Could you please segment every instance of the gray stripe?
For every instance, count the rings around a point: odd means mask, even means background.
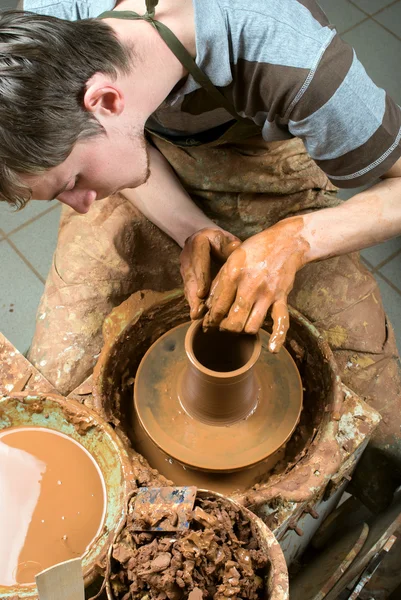
[[[315,19],[323,26],[329,26],[329,22],[327,16],[318,4],[313,0],[296,0],[301,4],[307,8]]]
[[[255,61],[284,66],[310,69],[316,66],[316,58],[334,34],[329,28],[322,27],[312,16],[308,10],[295,0],[279,1],[272,0],[262,3],[254,1],[245,4],[231,0],[226,7],[226,22],[232,42],[232,47],[234,55],[231,60],[235,62],[240,58],[249,61]]]
[[[338,157],[364,144],[375,132],[382,123],[385,110],[385,92],[376,86],[369,77],[354,53],[354,59],[351,67],[343,83],[329,101],[320,109],[308,117],[298,122],[289,120],[289,129],[294,136],[298,136],[305,140],[309,154],[316,160],[326,160]]]

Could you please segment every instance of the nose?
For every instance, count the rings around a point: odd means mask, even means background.
[[[69,191],[66,191],[59,195],[57,198],[60,202],[69,206],[78,213],[82,214],[86,214],[89,210],[91,205],[96,199],[96,192],[87,190],[73,190]]]

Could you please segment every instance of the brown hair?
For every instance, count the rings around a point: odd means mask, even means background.
[[[111,28],[103,22],[93,19],[70,22],[53,17],[18,11],[7,11],[0,14],[0,199],[20,208],[31,198],[31,191],[20,179],[19,174],[37,174],[60,164],[68,157],[77,141],[102,134],[103,128],[91,113],[84,109],[83,100],[87,81],[98,71],[116,77],[119,71],[125,73],[129,72],[131,53],[118,40]]]

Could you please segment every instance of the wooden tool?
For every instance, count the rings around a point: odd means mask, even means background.
[[[39,596],[39,600],[85,600],[84,582],[83,578],[81,558],[76,558],[55,565],[39,573],[35,576]]]

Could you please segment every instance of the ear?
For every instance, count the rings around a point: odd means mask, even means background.
[[[115,116],[119,115],[123,112],[125,104],[124,95],[122,90],[118,83],[105,74],[100,73],[96,73],[88,82],[84,98],[84,105],[86,110],[93,113],[99,120],[108,116]]]

